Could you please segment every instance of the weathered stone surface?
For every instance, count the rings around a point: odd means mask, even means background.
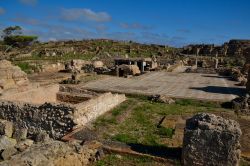
[[[25,140],[27,138],[28,130],[27,128],[20,128],[16,127],[13,134],[13,138],[17,140],[18,141]]]
[[[227,120],[221,117],[211,114],[202,113],[196,115],[190,119],[186,120],[186,127],[185,127],[183,144],[182,159],[183,165],[187,166],[192,165],[202,166],[203,165],[234,166],[239,164],[240,154],[241,153],[239,140],[242,133],[241,132],[239,124],[233,120]]]
[[[41,130],[47,131],[51,137],[56,138],[60,138],[73,129],[74,123],[72,117],[73,112],[74,114],[74,109],[70,106],[59,104],[54,104],[46,103],[42,105],[37,105],[20,103],[12,102],[1,102],[0,105],[1,112],[0,113],[0,118],[5,119],[14,123],[17,128],[24,128],[24,127],[28,129],[28,136],[32,137],[37,135]],[[18,130],[19,134],[15,132],[15,138],[19,139],[24,132]]]
[[[27,76],[28,75],[19,68],[20,67],[14,66],[11,64],[12,63],[6,60],[1,60],[0,63],[0,89],[4,89],[17,88],[23,86],[27,86],[29,83]]]
[[[16,148],[12,147],[6,149],[2,152],[1,157],[5,160],[11,159],[9,158],[16,153],[17,153],[17,152]]]
[[[11,157],[11,159],[9,160],[4,161],[0,163],[0,166],[16,165],[20,166],[24,166],[31,165],[38,165],[59,166],[64,165],[68,166],[77,165],[86,165],[90,164],[91,161],[95,161],[98,159],[99,149],[95,148],[92,147],[91,144],[87,145],[79,146],[74,145],[62,142],[56,141],[52,141],[52,140],[45,143],[40,143],[32,145],[31,147],[22,152]]]
[[[16,144],[18,145],[15,145],[15,148],[19,151],[21,152],[25,150],[29,147],[34,143],[34,141],[29,139],[28,139],[21,141]]]
[[[44,142],[49,140],[50,138],[49,136],[45,131],[41,131],[41,132],[37,134],[35,141],[38,142]]]
[[[13,123],[5,120],[0,120],[0,135],[5,135],[9,137],[12,137],[13,131]]]
[[[17,128],[28,128],[28,137],[35,137],[42,130],[48,132],[49,136],[56,139],[60,139],[66,134],[72,131],[74,127],[78,127],[83,126],[92,121],[96,119],[97,117],[113,108],[122,102],[126,100],[125,95],[108,93],[105,93],[94,96],[86,101],[82,101],[76,104],[69,104],[63,103],[58,104],[54,103],[45,103],[41,105],[22,103],[23,102],[18,102],[0,101],[0,118],[13,122]],[[19,136],[15,136],[19,140]]]
[[[171,98],[165,95],[153,95],[148,98],[152,101],[164,103],[169,104],[175,103],[175,101]]]
[[[0,139],[0,151],[8,148],[13,147],[16,145],[17,141],[14,139],[10,138],[6,136],[1,136]]]
[[[250,97],[247,93],[245,96],[241,96],[236,98],[232,100],[232,106],[235,111],[237,114],[241,114],[250,115]]]

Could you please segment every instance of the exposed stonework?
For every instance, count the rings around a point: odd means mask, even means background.
[[[199,166],[206,165],[231,166],[235,166],[239,164],[240,154],[241,153],[239,140],[242,133],[239,125],[236,121],[232,120],[227,120],[221,117],[211,114],[202,113],[196,115],[190,119],[186,120],[186,125],[184,133],[182,161],[184,166],[195,165]]]
[[[92,63],[89,61],[79,59],[75,59],[73,60],[72,60],[69,62],[65,64],[65,70],[69,71],[70,72],[76,71],[80,72],[85,65],[90,64]]]
[[[250,92],[250,47],[244,50],[244,55],[246,59],[246,64],[244,66],[245,70],[248,72],[248,76],[247,80],[248,80],[246,84],[246,88],[247,92]]]
[[[232,100],[232,106],[235,111],[237,114],[241,114],[250,115],[250,99],[248,93],[247,95],[238,97]]]
[[[216,54],[217,53],[221,56],[237,56],[242,55],[242,51],[248,47],[250,47],[250,40],[230,40],[229,42],[223,43],[225,44],[218,46],[213,45],[215,44],[205,44],[189,45],[184,47],[182,53],[187,54],[196,54],[196,50],[200,48],[199,55],[208,55],[212,56]]]
[[[171,98],[165,95],[151,95],[153,96],[149,96],[149,100],[156,102],[166,103],[167,104],[172,104],[176,102]]]
[[[140,75],[141,73],[138,66],[136,65],[123,65],[125,64],[121,65],[116,68],[117,76],[122,76],[127,77],[129,75],[135,76],[136,75]]]
[[[11,137],[13,133],[13,123],[5,120],[0,120],[0,135],[5,135],[9,137]]]
[[[40,132],[41,129],[47,131],[50,136],[56,138],[60,138],[66,133],[72,130],[74,125],[73,119],[71,115],[73,113],[74,109],[70,107],[60,104],[54,104],[46,103],[41,105],[37,105],[20,103],[16,102],[2,101],[0,104],[0,118],[5,119],[12,122],[19,128],[28,128],[28,135],[33,136]]]
[[[21,88],[27,86],[29,83],[27,76],[28,75],[19,68],[20,67],[14,66],[11,64],[12,63],[6,60],[1,60],[0,63],[0,92],[2,88],[2,90],[14,88]]]
[[[52,86],[53,91],[49,91],[45,89],[42,94],[38,88],[37,94],[35,90],[29,92],[29,91],[17,94],[17,96],[12,96],[8,99],[7,97],[0,101],[0,118],[13,122],[16,128],[21,129],[17,131],[21,131],[23,129],[27,129],[28,137],[34,137],[43,130],[47,132],[51,137],[58,139],[62,137],[66,134],[71,131],[75,128],[85,125],[90,122],[96,119],[97,117],[113,108],[122,102],[126,100],[125,95],[116,94],[108,93],[87,93],[87,91],[83,91],[76,88],[72,90],[68,88],[60,88],[60,92],[56,91]],[[18,137],[21,135],[17,133]],[[46,99],[46,96],[50,96]],[[31,101],[33,97],[34,101]],[[52,103],[45,103],[50,102]]]
[[[72,143],[67,143],[56,141],[50,140],[44,143],[34,144],[29,148],[20,153],[15,155],[10,158],[10,154],[14,154],[13,152],[17,152],[13,148],[8,151],[9,154],[6,154],[7,152],[3,152],[6,160],[2,162],[0,162],[0,166],[17,165],[21,166],[34,165],[38,165],[59,166],[63,165],[67,166],[78,165],[87,165],[99,159],[102,153],[101,144],[94,142],[90,142],[82,146],[78,144]]]

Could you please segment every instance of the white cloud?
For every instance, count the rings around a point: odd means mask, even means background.
[[[70,9],[63,9],[62,12],[62,17],[64,20],[71,21],[87,21],[102,22],[106,22],[111,21],[112,18],[111,17],[108,13],[104,12],[95,12],[90,9],[74,8]]]
[[[36,5],[37,4],[37,0],[19,0],[22,4],[29,5]]]
[[[3,15],[5,13],[5,9],[1,7],[0,8],[0,15]]]

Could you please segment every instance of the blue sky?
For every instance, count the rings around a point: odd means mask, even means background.
[[[8,26],[15,25],[19,25],[23,27],[25,33],[38,35],[41,41],[54,40],[74,39],[105,38],[120,40],[131,40],[143,43],[150,43],[163,44],[180,47],[187,44],[196,43],[211,43],[220,44],[231,39],[250,39],[250,0],[0,0],[0,28],[2,29]]]

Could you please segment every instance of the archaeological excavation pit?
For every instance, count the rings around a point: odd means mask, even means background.
[[[70,132],[75,129],[85,125],[93,121],[99,116],[113,108],[118,105],[122,102],[126,100],[126,96],[122,94],[102,93],[98,93],[91,91],[74,87],[67,85],[51,85],[46,87],[41,87],[24,92],[19,93],[15,94],[2,96],[0,99],[0,118],[3,119],[14,122],[15,126],[19,128],[26,128],[30,137],[34,136],[43,130],[47,132],[50,136],[56,139],[60,139],[66,134]]]

